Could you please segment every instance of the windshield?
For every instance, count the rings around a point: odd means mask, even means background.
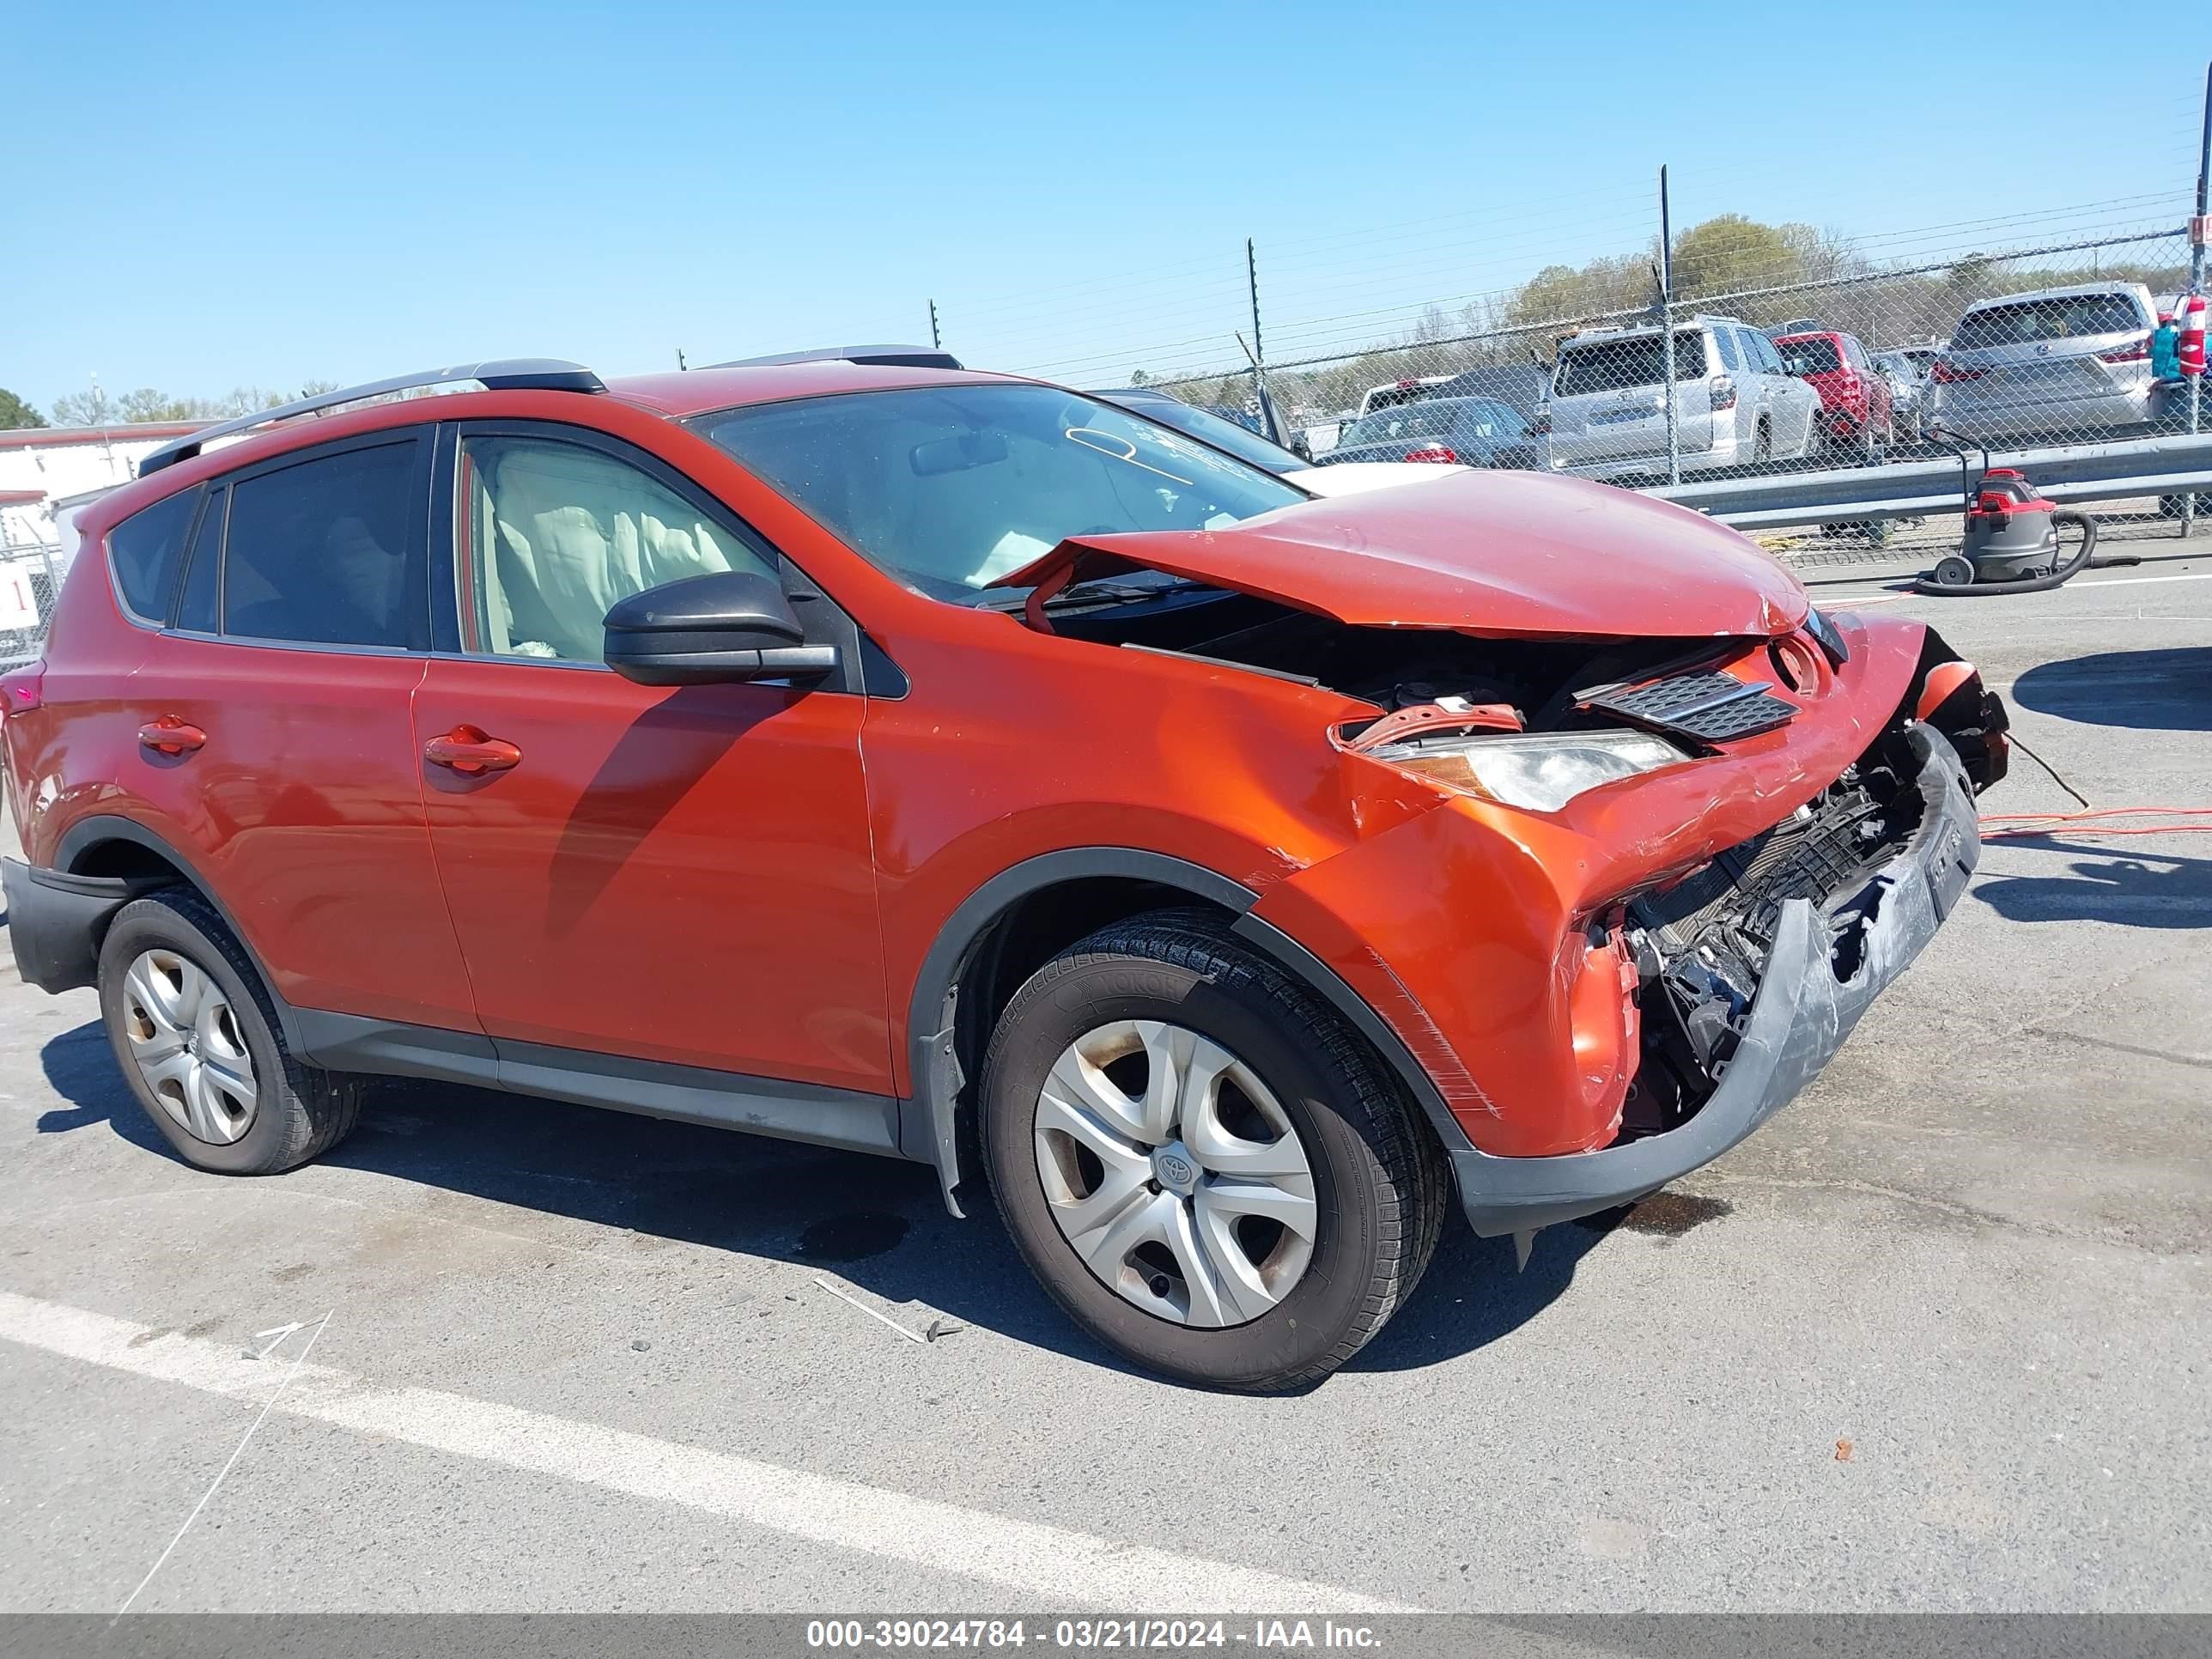
[[[1297,455],[1211,411],[1164,398],[1134,399],[1123,405],[1120,398],[1107,394],[1107,400],[1224,450],[1252,465],[1275,475],[1306,469],[1310,465]]]
[[[2132,297],[2124,293],[2112,292],[2046,297],[1972,310],[1963,319],[1950,343],[1952,350],[1984,349],[2123,333],[2151,326]]]
[[[1514,410],[1490,398],[1430,399],[1370,414],[1349,426],[1340,437],[1339,448],[1410,438],[1456,436],[1497,440],[1521,434],[1524,429],[1522,420]]]
[[[1835,343],[1826,336],[1812,336],[1802,338],[1787,338],[1775,342],[1787,372],[1794,376],[1833,372],[1842,367]]]
[[[1646,334],[1609,339],[1565,349],[1559,355],[1555,396],[1565,397],[1660,385],[1665,380],[1664,344],[1660,334]],[[1674,370],[1677,381],[1701,379],[1708,373],[1703,332],[1693,330],[1678,331],[1674,337]]]
[[[1196,440],[1078,393],[1024,384],[963,384],[834,395],[744,407],[701,418],[698,428],[880,568],[930,595],[973,604],[989,584],[1079,535],[1218,527],[1310,499],[1305,493]]]

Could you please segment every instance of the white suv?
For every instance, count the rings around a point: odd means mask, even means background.
[[[1808,455],[1818,444],[1819,395],[1808,384],[1789,375],[1768,337],[1734,318],[1698,315],[1678,322],[1674,335],[1677,446],[1683,473],[1708,472]],[[1547,401],[1539,413],[1539,429],[1548,424],[1546,456],[1551,469],[1616,482],[1664,480],[1668,466],[1664,337],[1656,326],[1585,331],[1561,344]]]

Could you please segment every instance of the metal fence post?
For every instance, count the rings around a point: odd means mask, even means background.
[[[1273,441],[1282,441],[1272,414],[1273,408],[1265,381],[1264,346],[1261,331],[1261,319],[1256,282],[1256,263],[1254,240],[1247,238],[1248,289],[1253,331],[1252,350],[1252,372],[1259,416],[1264,434]]]
[[[1675,359],[1672,313],[1671,231],[1667,166],[1662,165],[1659,171],[1659,202],[1661,216],[1660,298],[1665,385],[1664,388],[1668,483],[1679,486],[1680,478]]]
[[[2203,120],[2195,199],[2195,216],[2191,228],[2190,294],[2202,295],[2206,251],[2203,237],[2208,209],[2208,184],[2212,184],[2212,64],[2208,64]],[[2189,430],[2193,434],[2199,431],[2203,374],[2189,376]],[[2184,495],[2181,533],[2185,538],[2193,533],[2197,496],[2192,492]]]

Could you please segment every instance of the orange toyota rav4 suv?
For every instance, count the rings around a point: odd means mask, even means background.
[[[933,1164],[950,1204],[986,1185],[1042,1284],[1087,1329],[1143,1364],[1204,1384],[1278,1389],[1322,1376],[1369,1340],[1413,1286],[1455,1199],[1479,1233],[1518,1233],[1626,1202],[1717,1156],[1791,1097],[1940,924],[1977,858],[1974,793],[2004,769],[2003,709],[1920,623],[1814,611],[1795,579],[1738,534],[1676,507],[1564,477],[1477,471],[1323,501],[1200,441],[1077,393],[886,349],[614,382],[553,362],[482,363],[351,390],[178,441],[87,513],[42,661],[1,684],[10,798],[29,859],[5,868],[12,940],[24,977],[53,992],[93,983],[129,1086],[182,1158],[221,1173],[276,1173],[326,1150],[355,1122],[367,1076],[426,1077],[774,1134]],[[441,380],[482,389],[337,407]]]

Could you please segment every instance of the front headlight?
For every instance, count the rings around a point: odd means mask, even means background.
[[[1528,811],[1554,811],[1579,794],[1606,783],[1687,761],[1689,757],[1661,738],[1638,732],[1619,730],[1577,732],[1455,737],[1376,745],[1369,757],[1474,796]]]

